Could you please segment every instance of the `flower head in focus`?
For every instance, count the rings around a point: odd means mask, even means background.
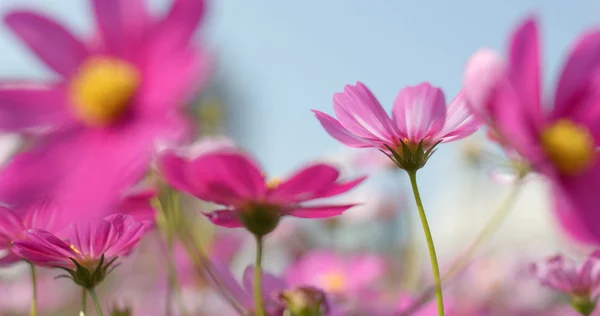
[[[192,159],[186,158],[172,151],[164,151],[159,159],[159,168],[167,183],[179,190],[191,194],[200,199],[224,206],[225,208],[205,214],[215,224],[226,227],[244,227],[257,236],[262,237],[275,229],[281,217],[286,215],[304,218],[325,218],[340,215],[355,204],[335,205],[305,205],[304,202],[334,196],[350,190],[363,181],[364,177],[345,182],[338,182],[339,171],[330,165],[322,164],[314,164],[299,171],[287,179],[279,182],[267,180],[257,163],[247,155],[238,151],[227,150],[210,152]]]
[[[115,214],[102,219],[98,219],[73,223],[67,230],[67,239],[63,240],[52,233],[39,229],[31,229],[24,232],[22,237],[14,241],[14,253],[35,265],[61,268],[69,272],[70,276],[78,285],[91,289],[102,281],[114,266],[115,260],[119,257],[128,255],[135,247],[145,232],[145,225],[134,220],[130,215]]]
[[[473,134],[479,127],[479,123],[469,111],[462,93],[453,99],[447,108],[443,91],[427,83],[406,87],[402,89],[395,100],[391,119],[387,114],[376,98],[364,84],[357,82],[355,86],[347,85],[343,92],[334,94],[334,110],[338,120],[318,110],[312,110],[323,127],[329,135],[347,146],[361,148],[376,148],[386,153],[400,168],[413,171],[422,168],[429,158],[437,144],[457,140]]]
[[[531,265],[531,272],[540,280],[541,284],[561,293],[568,295],[574,308],[580,312],[587,311],[587,315],[595,309],[596,304],[600,288],[600,251],[594,251],[582,262],[578,264],[574,260],[558,255],[552,257],[541,263],[535,263]]]
[[[0,200],[14,207],[20,207],[36,199],[51,199],[68,209],[84,209],[93,217],[105,217],[106,206],[121,198],[123,192],[139,181],[151,163],[155,142],[176,142],[186,138],[191,127],[182,108],[201,84],[199,80],[206,76],[207,61],[205,53],[194,46],[192,37],[204,14],[204,0],[174,0],[171,8],[165,17],[154,18],[142,0],[91,0],[96,27],[94,36],[86,40],[80,39],[60,24],[45,16],[28,10],[14,10],[3,18],[6,25],[58,78],[38,87],[9,84],[0,86],[0,130],[16,133],[24,133],[32,137],[32,146],[14,157],[0,174]]]
[[[286,280],[289,286],[313,286],[323,290],[328,294],[335,296],[360,296],[359,294],[368,290],[378,281],[385,271],[386,264],[383,258],[373,255],[361,254],[348,257],[337,254],[335,252],[323,250],[312,250],[301,257],[286,271]]]
[[[572,47],[557,84],[554,99],[548,101],[554,107],[545,107],[541,95],[540,56],[538,25],[535,19],[529,18],[519,25],[511,37],[507,62],[490,50],[484,49],[476,53],[468,63],[465,74],[464,91],[474,113],[487,124],[494,136],[505,149],[519,155],[532,169],[545,176],[553,184],[556,214],[563,227],[571,236],[580,241],[598,243],[600,239],[600,230],[597,224],[600,220],[600,213],[596,212],[599,200],[596,188],[600,186],[600,161],[597,154],[600,137],[600,98],[597,77],[600,64],[600,30],[588,31],[580,36]]]

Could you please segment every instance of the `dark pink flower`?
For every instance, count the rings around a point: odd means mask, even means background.
[[[68,270],[76,283],[86,287],[93,287],[103,280],[115,260],[119,257],[128,255],[135,247],[146,230],[143,224],[136,221],[130,216],[119,214],[115,214],[105,218],[78,222],[74,223],[67,228],[66,239],[61,239],[56,235],[45,230],[37,229],[31,229],[24,232],[22,237],[14,241],[14,253],[26,260],[40,266],[59,267]],[[79,272],[81,268],[88,271],[86,279]]]
[[[188,134],[190,126],[182,107],[200,85],[199,79],[205,76],[207,63],[204,53],[193,46],[192,37],[204,14],[204,0],[175,0],[166,17],[154,18],[141,0],[91,0],[96,26],[94,37],[82,40],[52,19],[31,11],[19,10],[10,12],[4,19],[6,26],[58,77],[51,82],[35,87],[28,85],[0,85],[0,130],[34,135],[31,148],[17,155],[4,169],[0,176],[0,200],[18,208],[37,199],[51,199],[67,209],[87,210],[86,214],[101,216],[106,206],[121,198],[122,194],[145,174],[152,159],[155,143],[180,140]]]
[[[588,32],[579,37],[572,47],[557,84],[554,98],[543,102],[541,90],[540,52],[537,20],[530,18],[523,22],[511,36],[508,60],[504,61],[491,50],[481,50],[472,57],[466,69],[464,91],[474,112],[490,127],[500,143],[510,151],[515,151],[536,171],[544,175],[553,184],[556,214],[562,225],[571,236],[579,240],[596,243],[600,241],[600,214],[597,209],[600,201],[596,190],[600,185],[600,161],[597,154],[597,149],[600,143],[600,102],[597,77],[600,60],[600,31],[596,30]]]
[[[207,213],[207,217],[215,224],[226,227],[245,227],[255,234],[264,235],[272,231],[281,217],[286,215],[304,218],[324,218],[340,215],[355,204],[335,205],[326,204],[306,205],[308,201],[334,196],[345,192],[353,188],[365,179],[364,177],[345,182],[338,182],[339,172],[335,167],[324,164],[314,164],[303,169],[279,183],[266,180],[258,164],[247,155],[233,150],[210,152],[192,159],[179,155],[174,151],[164,151],[159,159],[159,169],[168,183],[175,188],[193,195],[200,199],[222,205],[226,208]]]
[[[410,159],[403,150],[406,144],[413,151],[421,144],[424,151],[431,149],[440,142],[448,142],[460,139],[473,134],[480,126],[468,109],[464,96],[461,92],[450,103],[447,108],[443,91],[427,83],[406,87],[402,89],[395,100],[391,119],[376,98],[364,84],[357,82],[355,86],[346,85],[344,92],[334,94],[334,110],[338,120],[318,110],[313,110],[318,120],[329,135],[347,146],[362,148],[377,148],[390,154],[395,152],[401,157]]]
[[[541,284],[554,290],[568,295],[588,298],[599,293],[600,287],[600,253],[596,251],[589,255],[584,261],[579,264],[573,260],[564,257],[560,255],[553,256],[541,263],[535,263],[531,265],[531,272],[540,280]]]

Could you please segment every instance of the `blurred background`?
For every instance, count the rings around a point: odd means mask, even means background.
[[[280,239],[288,238],[316,247],[331,247],[351,251],[367,251],[392,257],[399,267],[406,262],[409,241],[415,238],[422,275],[420,289],[429,284],[428,257],[409,190],[407,177],[367,150],[347,150],[327,135],[309,110],[315,108],[332,114],[332,94],[359,80],[369,86],[387,110],[402,87],[428,81],[445,90],[447,102],[460,90],[465,62],[481,46],[504,51],[508,35],[517,22],[531,14],[539,15],[543,34],[543,74],[546,85],[550,86],[569,44],[581,31],[598,23],[600,2],[591,0],[565,1],[553,0],[455,1],[330,0],[326,1],[218,0],[209,2],[209,16],[197,36],[216,56],[215,74],[208,87],[197,99],[197,113],[202,123],[204,135],[228,135],[238,144],[253,153],[272,176],[283,177],[306,162],[324,160],[341,165],[349,176],[370,174],[368,183],[343,199],[364,203],[334,221],[317,224],[285,219],[292,231],[287,237],[283,227]],[[463,141],[441,146],[420,175],[422,195],[442,262],[450,262],[469,245],[507,194],[510,184],[491,176],[494,165],[483,152],[489,148],[484,132]],[[485,283],[476,292],[497,290],[496,279],[502,279],[508,265],[535,260],[560,250],[579,254],[555,228],[544,183],[534,178],[528,180],[508,220],[482,252],[481,267],[465,277]],[[92,21],[88,0],[0,0],[0,16],[16,8],[35,8],[61,21],[77,34],[90,34]],[[51,75],[5,28],[0,28],[0,78],[14,80],[49,79]],[[294,259],[288,244],[279,245],[274,237],[273,245],[267,252],[265,268],[276,274],[282,273]],[[241,246],[232,265],[238,276],[252,258],[254,249],[249,241]],[[0,294],[0,306],[16,314],[18,302],[9,298],[15,287],[5,287]],[[9,135],[0,138],[2,158],[7,159],[19,140]],[[159,14],[169,6],[169,0],[149,0],[155,13]],[[26,283],[20,298],[28,304]]]

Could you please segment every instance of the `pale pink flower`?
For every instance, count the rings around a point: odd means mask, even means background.
[[[599,293],[600,287],[600,252],[596,251],[588,256],[584,261],[578,263],[571,259],[558,255],[551,257],[543,262],[539,263],[535,263],[531,265],[531,272],[540,280],[541,284],[554,290],[572,296],[587,298],[592,297]]]

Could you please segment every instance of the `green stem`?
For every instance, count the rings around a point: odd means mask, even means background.
[[[463,267],[469,263],[476,252],[485,242],[491,238],[500,227],[512,209],[513,205],[516,201],[521,188],[522,181],[519,178],[512,186],[507,196],[475,239],[465,251],[463,255],[459,257],[444,275],[442,279],[444,281],[454,276],[457,272],[461,271]]]
[[[86,288],[83,288],[82,286],[81,306],[80,316],[84,316],[86,315],[87,301],[87,293]]]
[[[36,274],[35,267],[32,262],[28,264],[30,264],[30,268],[32,285],[32,299],[30,312],[30,316],[36,316],[37,314],[37,287]]]
[[[97,315],[98,316],[103,316],[103,314],[101,306],[94,288],[89,288],[88,291],[94,303],[95,308]]]
[[[444,314],[443,294],[438,262],[433,240],[427,219],[418,188],[416,177],[416,171],[407,171],[409,176],[415,200],[418,210],[421,222],[425,235],[428,247],[432,269],[435,287],[436,298],[439,316],[443,316]]]
[[[254,271],[254,276],[253,293],[255,309],[256,316],[266,316],[264,309],[261,284],[262,270],[261,266],[262,262],[263,242],[262,237],[256,236],[256,257]]]

